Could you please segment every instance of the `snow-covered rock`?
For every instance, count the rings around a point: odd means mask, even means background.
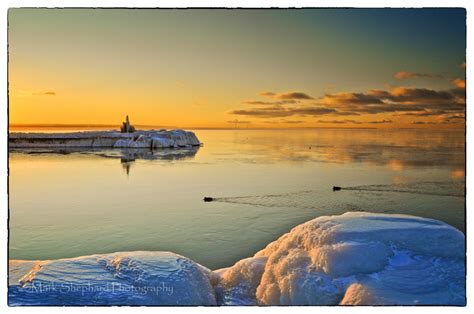
[[[175,141],[169,138],[163,137],[154,136],[153,138],[152,136],[152,143],[153,148],[162,148],[173,147],[177,146],[175,143]]]
[[[439,305],[465,305],[465,237],[460,231],[440,221],[405,215],[391,215],[360,212],[352,212],[337,216],[323,216],[299,225],[251,257],[239,261],[231,267],[212,271],[182,256],[165,252],[142,252],[109,254],[50,261],[10,261],[9,303],[13,305],[58,304],[85,304],[214,305]],[[114,285],[123,289],[110,290]],[[45,287],[40,294],[37,287]],[[156,287],[146,290],[143,294],[144,287]],[[47,290],[53,286],[60,288]]]
[[[403,304],[408,305],[423,304],[427,305],[442,304],[465,305],[465,263],[464,235],[456,229],[444,223],[435,220],[403,215],[390,215],[352,212],[337,216],[328,216],[320,217],[298,226],[256,254],[253,258],[238,262],[234,266],[218,272],[221,279],[217,286],[218,298],[225,303],[229,300],[234,304],[248,304],[253,302],[264,305],[337,305]]]
[[[216,288],[216,296],[217,294],[219,304],[232,305],[257,305],[255,297],[255,292],[260,282],[261,277],[265,268],[267,257],[261,256],[263,257],[254,257],[243,259],[241,260],[231,267],[215,271],[214,272],[218,277]]]
[[[193,132],[181,130],[161,130],[157,131],[153,130],[137,131],[131,133],[122,133],[115,131],[74,132],[68,133],[9,133],[9,147],[14,148],[55,148],[59,147],[66,148],[77,147],[96,148],[100,147],[115,148],[172,148],[198,146],[201,144],[196,136]]]
[[[9,305],[216,305],[215,294],[210,282],[211,271],[185,257],[170,252],[126,252],[47,261],[10,261]]]
[[[137,138],[127,139],[121,139],[116,142],[113,146],[115,148],[154,148],[152,145],[152,138],[149,136],[141,134]]]

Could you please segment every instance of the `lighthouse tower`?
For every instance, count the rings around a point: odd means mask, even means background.
[[[126,121],[124,122],[122,122],[121,131],[121,133],[131,133],[135,132],[135,130],[134,126],[130,124],[129,118],[127,114],[126,119]]]

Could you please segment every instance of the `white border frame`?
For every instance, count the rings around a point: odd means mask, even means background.
[[[145,0],[45,0],[40,1],[26,0],[0,0],[1,23],[0,32],[2,46],[0,50],[2,71],[1,80],[2,111],[0,115],[0,144],[1,150],[0,161],[2,177],[0,184],[0,211],[2,216],[0,220],[0,308],[1,312],[16,313],[35,311],[42,313],[57,313],[65,311],[63,307],[17,307],[8,308],[7,303],[7,219],[8,215],[7,190],[7,88],[7,12],[10,7],[126,7],[160,7],[164,8],[187,7],[271,8],[280,7],[286,8],[321,7],[345,8],[350,7],[376,8],[392,7],[397,8],[410,7],[414,8],[429,7],[464,7],[467,11],[467,43],[466,59],[469,66],[473,49],[472,41],[468,37],[473,38],[472,33],[474,2],[466,0],[457,0],[453,1],[445,0],[396,0],[392,1],[360,0],[338,0],[337,2],[329,0],[296,0],[292,1],[276,0],[257,1],[253,0],[163,0],[159,1]],[[168,313],[177,311],[182,312],[203,313],[214,312],[237,313],[243,311],[258,313],[264,312],[283,313],[305,311],[324,311],[324,313],[337,313],[348,312],[356,314],[361,313],[365,314],[385,312],[390,313],[398,313],[402,311],[425,313],[443,313],[447,311],[451,314],[473,312],[474,295],[473,291],[472,272],[474,268],[472,261],[473,244],[470,238],[473,222],[472,215],[469,211],[473,198],[467,189],[466,202],[467,208],[466,212],[467,256],[467,307],[427,307],[423,306],[417,307],[294,307],[185,307],[147,307],[70,307],[66,309],[73,313],[113,311],[117,313],[123,313],[131,311],[155,312]],[[472,130],[472,122],[474,118],[472,110],[467,108],[467,130],[466,169],[467,179],[466,186],[470,188],[473,182],[472,171],[474,161],[469,161],[473,155],[473,148],[469,141]],[[472,67],[468,66],[466,70],[467,90],[467,101],[473,100],[473,92],[469,80],[472,76]]]

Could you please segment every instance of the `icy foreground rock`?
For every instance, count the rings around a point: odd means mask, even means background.
[[[23,261],[10,261],[9,304],[14,305],[216,305],[214,291],[209,281],[210,270],[182,256],[168,252],[128,252],[87,256],[78,258],[31,262]]]
[[[219,298],[223,303],[275,305],[408,305],[423,304],[427,305],[442,304],[465,305],[465,262],[464,236],[459,230],[439,221],[404,215],[391,215],[351,212],[338,216],[326,216],[317,218],[296,227],[259,252],[252,258],[238,262],[233,267],[218,271],[221,278],[218,288]]]
[[[10,261],[9,301],[11,305],[42,304],[139,304],[168,305],[368,305],[465,305],[465,238],[460,231],[444,223],[435,220],[403,215],[392,215],[352,212],[337,216],[326,216],[317,218],[296,227],[251,257],[241,260],[231,267],[212,272],[186,258],[172,253],[154,252],[117,253],[43,262]],[[56,283],[79,287],[90,283],[95,287],[115,286],[131,287],[122,291],[99,290],[87,291],[59,290],[36,293],[33,288],[42,284],[46,287]],[[158,295],[153,291],[141,295],[135,287],[154,287],[162,285]],[[167,294],[165,287],[173,287],[173,294]]]
[[[136,131],[132,133],[121,133],[117,131],[74,132],[70,133],[9,133],[9,147],[14,148],[55,148],[59,147],[68,148],[80,147],[89,148],[97,148],[101,147],[114,148],[172,148],[198,146],[201,144],[196,136],[193,132],[178,129],[168,131],[164,130],[158,130]]]

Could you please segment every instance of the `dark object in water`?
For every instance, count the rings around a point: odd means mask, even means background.
[[[342,189],[341,187],[337,186],[333,186],[333,191],[338,191]]]
[[[211,197],[204,197],[203,201],[204,199],[204,202],[212,202],[213,200],[213,198]]]

